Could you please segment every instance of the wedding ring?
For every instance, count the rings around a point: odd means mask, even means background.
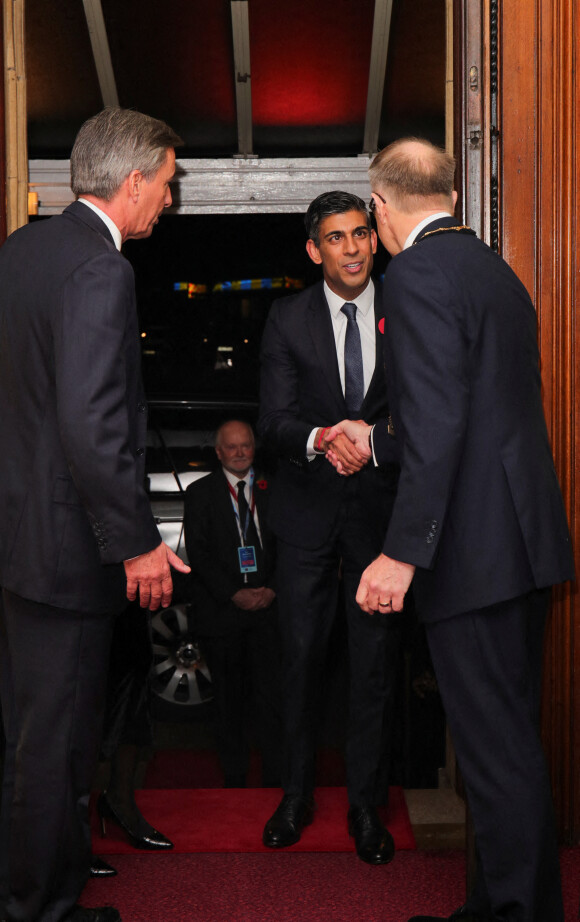
[[[384,602],[380,602],[379,600],[379,607],[386,607],[390,606],[391,602],[390,601]]]

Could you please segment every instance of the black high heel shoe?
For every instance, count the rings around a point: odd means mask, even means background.
[[[105,792],[101,792],[97,801],[97,812],[99,816],[102,837],[106,837],[106,820],[112,820],[124,831],[133,846],[140,849],[170,849],[174,847],[171,841],[148,823],[140,813],[139,813],[134,825],[127,821],[114,809]]]
[[[93,855],[91,861],[90,872],[90,876],[99,878],[116,876],[118,871],[99,856]]]

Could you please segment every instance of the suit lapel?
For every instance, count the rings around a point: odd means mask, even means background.
[[[239,545],[240,539],[236,518],[229,488],[228,482],[222,468],[216,472],[215,487],[215,513],[224,524],[224,528],[229,532],[231,542]]]
[[[265,559],[268,554],[268,546],[267,521],[269,498],[267,490],[262,490],[256,485],[263,479],[259,475],[255,474],[253,494],[257,510],[261,536],[262,550]]]
[[[254,481],[253,494],[260,521],[260,526],[261,528],[263,519],[267,513],[268,501],[267,491],[261,490],[257,485],[262,479],[261,477],[256,475]]]
[[[367,405],[373,402],[374,396],[377,391],[385,386],[384,377],[383,337],[379,329],[379,322],[383,318],[384,312],[382,302],[382,290],[381,286],[378,282],[373,280],[374,284],[375,346],[375,366],[373,374],[361,408],[361,417],[365,419],[364,412]]]
[[[319,367],[328,386],[329,392],[337,407],[337,418],[343,418],[346,414],[346,408],[340,378],[336,349],[336,345],[329,308],[325,297],[322,281],[312,288],[311,298],[307,313],[307,324],[317,357]]]
[[[86,205],[81,202],[75,201],[68,206],[63,213],[83,222],[93,230],[97,232],[104,238],[105,242],[118,252],[111,234],[108,228],[99,215]]]

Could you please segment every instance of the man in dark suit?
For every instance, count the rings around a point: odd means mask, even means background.
[[[217,429],[215,447],[222,467],[210,475],[192,483],[186,490],[184,516],[185,543],[192,570],[192,600],[194,605],[196,630],[201,640],[213,681],[218,746],[226,787],[245,787],[249,761],[249,727],[255,726],[262,757],[262,781],[264,786],[279,786],[280,715],[279,710],[279,644],[274,582],[275,550],[273,537],[267,525],[269,486],[267,480],[255,474],[253,466],[255,443],[251,425],[232,419]],[[254,702],[251,712],[247,709],[250,699]]]
[[[314,200],[306,214],[307,253],[322,269],[324,280],[300,293],[273,303],[262,340],[260,432],[281,458],[271,504],[270,522],[278,540],[278,592],[283,650],[283,704],[285,723],[282,802],[264,829],[263,842],[272,848],[294,844],[313,815],[316,712],[329,634],[336,614],[340,571],[343,580],[348,636],[350,675],[349,725],[346,756],[349,806],[348,823],[359,856],[368,863],[383,864],[393,858],[393,839],[378,817],[377,806],[387,801],[390,710],[400,650],[400,621],[380,615],[373,619],[364,618],[354,600],[361,573],[381,547],[397,481],[398,467],[359,470],[364,459],[344,437],[339,446],[343,462],[354,475],[345,480],[325,461],[325,429],[345,414],[375,422],[388,414],[378,322],[381,317],[377,290],[370,277],[377,242],[363,200],[346,192],[327,192]]]
[[[0,693],[7,742],[0,825],[0,918],[13,922],[116,922],[120,917],[114,908],[86,909],[75,905],[89,873],[91,855],[88,807],[90,786],[97,760],[111,630],[116,614],[139,595],[142,608],[170,605],[172,587],[170,565],[188,570],[160,539],[144,488],[144,451],[147,409],[141,383],[139,341],[132,267],[117,251],[127,237],[148,237],[162,210],[171,203],[170,183],[174,173],[177,136],[166,124],[136,112],[109,108],[83,124],[71,154],[72,190],[80,198],[61,215],[17,230],[0,249],[0,429],[4,446],[0,458],[0,585],[4,588],[0,627]]]
[[[394,258],[385,273],[385,361],[395,434],[402,457],[397,497],[381,554],[363,574],[357,598],[366,613],[398,611],[412,579],[416,608],[425,625],[431,654],[474,821],[478,859],[478,880],[467,905],[450,917],[461,922],[563,922],[563,912],[550,786],[538,733],[543,635],[551,585],[574,578],[570,537],[543,414],[536,333],[537,319],[527,291],[506,263],[452,216],[455,203],[453,158],[427,142],[408,139],[391,144],[371,163],[370,176],[380,238]],[[392,442],[384,423],[375,425],[371,440],[378,463]],[[347,422],[337,429],[350,435],[362,451],[370,431]],[[429,922],[440,917],[416,915],[413,922]]]

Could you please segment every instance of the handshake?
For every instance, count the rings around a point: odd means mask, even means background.
[[[315,442],[316,452],[324,452],[327,459],[336,469],[339,474],[346,476],[355,473],[368,463],[372,455],[370,440],[371,427],[362,420],[344,420],[331,427],[319,430]]]

